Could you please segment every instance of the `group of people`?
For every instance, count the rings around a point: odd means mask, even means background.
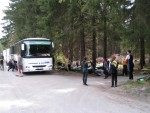
[[[11,68],[13,70],[11,71],[17,70],[17,61],[15,60],[13,55],[11,55],[11,59],[9,61],[7,65],[8,65],[8,72]]]
[[[117,57],[113,55],[108,63],[107,59],[104,59],[103,65],[104,75],[105,73],[105,78],[107,78],[110,74],[112,78],[111,81],[111,87],[117,87],[117,77],[118,73],[117,71],[118,67],[118,63],[116,58]],[[123,66],[123,75],[125,72],[126,76],[128,72],[129,78],[131,80],[133,80],[133,70],[134,66],[133,59],[133,55],[131,54],[131,50],[128,50],[127,53]],[[82,62],[81,61],[83,76],[83,85],[86,85],[87,86],[88,69],[88,67],[87,56],[86,58],[85,56]],[[128,70],[125,70],[126,69]]]
[[[113,55],[111,58],[111,60],[109,61],[106,59],[104,59],[103,66],[104,73],[105,75],[105,80],[110,74],[112,77],[112,83],[111,81],[112,85],[110,86],[115,87],[117,87],[117,76],[118,63],[116,59],[116,56]],[[133,60],[133,55],[131,54],[131,50],[128,50],[127,53],[126,57],[123,61],[123,74],[127,75],[128,72],[129,78],[131,80],[133,80],[133,69],[134,65]],[[16,76],[24,77],[23,76],[23,72],[22,59],[19,55],[17,61],[14,60],[14,56],[11,56],[11,58],[9,62],[8,63],[8,72],[11,68],[13,70],[11,71],[17,70],[17,72]],[[84,57],[83,62],[82,60],[81,64],[83,75],[83,84],[87,86],[88,69],[88,66],[87,57]],[[69,58],[68,61],[68,70],[71,70],[71,63]],[[3,67],[4,69],[4,66],[3,57],[0,58],[0,63]]]
[[[16,61],[14,60],[14,56],[12,55],[10,60],[8,64],[8,72],[11,68],[13,72],[15,68],[17,71],[17,72],[16,76],[23,77],[23,73],[22,69],[23,71],[22,63],[22,59],[19,55],[18,57],[18,61]]]
[[[19,55],[18,58],[17,62],[16,60],[15,60],[13,55],[11,55],[11,57],[8,63],[7,62],[8,68],[8,72],[11,68],[13,72],[14,71],[17,70],[17,72],[16,76],[23,77],[23,74],[22,69],[23,71],[22,63],[22,59]],[[0,57],[0,64],[4,71],[4,61],[3,57]]]

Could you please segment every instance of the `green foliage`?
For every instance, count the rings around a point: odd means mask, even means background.
[[[54,40],[56,46],[55,50],[56,54],[63,53],[66,57],[70,57],[72,60],[81,58],[84,54],[84,52],[91,57],[94,50],[92,45],[95,45],[96,58],[100,55],[105,56],[104,50],[108,54],[108,58],[112,53],[119,53],[119,49],[120,47],[123,53],[126,49],[130,49],[135,52],[141,54],[138,52],[140,48],[139,43],[139,37],[143,37],[147,43],[145,43],[145,47],[146,53],[150,54],[149,45],[150,40],[149,36],[150,24],[149,19],[150,21],[150,6],[149,8],[150,0],[137,0],[133,3],[129,0],[10,0],[11,2],[8,8],[3,12],[7,15],[4,18],[7,22],[3,28],[6,34],[5,38],[7,39],[2,44],[6,45],[6,47],[12,43],[25,38],[30,37],[46,37]],[[93,36],[95,36],[95,42],[97,43],[92,42]],[[85,45],[85,50],[83,49]]]
[[[3,46],[0,42],[0,52],[3,50]]]

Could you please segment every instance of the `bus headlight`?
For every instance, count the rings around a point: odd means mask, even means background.
[[[52,65],[47,66],[50,67],[52,67]]]

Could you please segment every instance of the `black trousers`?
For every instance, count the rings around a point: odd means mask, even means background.
[[[72,65],[68,64],[68,70],[71,71],[71,66]]]
[[[15,68],[15,65],[10,65],[8,68],[8,72],[11,68],[13,72]]]
[[[0,65],[2,70],[4,70],[4,65],[3,60],[0,60]]]
[[[109,74],[108,70],[104,68],[103,74],[104,72],[105,76],[105,79],[108,78]]]
[[[133,69],[132,69],[128,72],[129,74],[129,79],[132,80],[133,80]]]
[[[87,84],[87,80],[88,72],[84,71],[83,74],[83,84]]]
[[[116,87],[117,85],[117,71],[116,73],[112,73],[112,87],[114,87],[114,83]]]
[[[127,71],[128,73],[127,69],[127,65],[123,65],[123,76],[125,74],[127,77]]]

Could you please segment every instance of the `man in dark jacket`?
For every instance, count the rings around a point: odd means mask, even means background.
[[[81,63],[83,75],[83,85],[86,85],[87,87],[87,80],[88,72],[88,68],[87,57],[84,57],[83,61]]]
[[[133,80],[133,67],[134,69],[133,56],[131,54],[131,50],[128,50],[127,53],[126,59],[127,63],[127,67],[129,75],[129,79],[132,80]]]
[[[103,68],[104,72],[103,73],[105,74],[105,78],[103,79],[107,79],[109,75],[109,62],[105,57],[103,63]]]
[[[12,70],[13,72],[16,67],[16,60],[15,62],[14,57],[15,56],[11,55],[11,58],[9,62],[8,63],[8,72],[11,68]]]

